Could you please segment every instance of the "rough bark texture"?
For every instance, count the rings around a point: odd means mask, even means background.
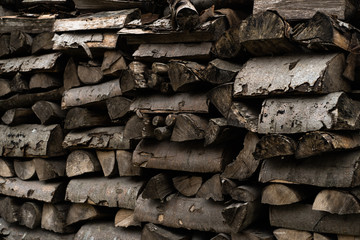
[[[205,136],[205,131],[208,125],[208,121],[206,118],[202,117],[192,114],[179,114],[176,121],[170,140],[176,142],[181,142],[195,140],[203,139]]]

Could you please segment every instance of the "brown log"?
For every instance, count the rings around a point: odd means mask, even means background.
[[[259,229],[249,228],[239,233],[232,233],[231,235],[231,239],[234,240],[275,240],[275,238],[273,234],[267,230]]]
[[[243,185],[235,186],[237,187],[231,189],[230,193],[229,193],[232,199],[237,201],[244,202],[250,202],[259,200],[261,196],[261,192],[262,190],[261,186],[255,184],[249,185],[251,184],[245,185],[247,184],[241,184]]]
[[[327,212],[340,215],[352,214],[356,214],[360,213],[360,202],[350,193],[345,191],[333,190],[322,190],[316,197],[313,204],[312,209],[314,210]]]
[[[165,63],[157,62],[153,62],[152,65],[152,72],[160,75],[168,75],[169,67],[169,65]]]
[[[105,177],[108,177],[113,176],[118,174],[118,171],[116,159],[116,152],[114,151],[96,151],[96,154],[100,164]]]
[[[132,139],[139,140],[143,138],[142,135],[142,131],[145,126],[144,123],[143,119],[142,119],[136,115],[133,115],[126,123],[124,130],[124,137],[127,139]]]
[[[120,80],[121,89],[123,93],[134,91],[138,89],[144,89],[148,88],[147,80],[149,77],[149,70],[145,64],[141,62],[135,61],[134,61],[130,63],[128,67],[129,69],[124,71],[124,72],[121,77]]]
[[[240,31],[238,27],[234,27],[229,29],[214,43],[212,50],[212,51],[215,56],[220,58],[223,59],[229,59],[241,56],[243,52],[243,48],[241,44],[239,44],[240,40],[239,41]]]
[[[313,238],[313,234],[309,232],[305,231],[293,230],[291,229],[279,228],[273,231],[273,232],[276,239],[281,240],[289,240],[293,239],[304,240],[312,240]]]
[[[309,197],[309,193],[303,189],[295,185],[275,184],[270,184],[263,189],[261,201],[263,204],[278,205],[287,205],[299,202]]]
[[[39,14],[41,15],[28,17],[24,16],[2,16],[0,20],[0,32],[3,33],[9,33],[16,30],[22,31],[22,32],[35,34],[45,32],[51,32],[55,19],[55,15],[49,14],[43,15],[45,14]]]
[[[52,231],[58,233],[67,233],[74,232],[75,228],[71,226],[67,226],[66,223],[66,219],[69,211],[70,205],[71,204],[66,204],[64,203],[60,204],[56,204],[44,203],[42,211],[41,226],[41,228]]]
[[[262,137],[256,146],[255,152],[254,153],[254,157],[259,160],[277,157],[281,157],[294,155],[297,149],[297,141],[292,138],[289,136],[287,136],[279,134],[270,134],[263,137]]]
[[[18,125],[28,123],[36,123],[37,121],[36,115],[34,113],[30,108],[14,108],[16,109],[11,109],[6,111],[2,117],[1,120],[6,124],[11,126],[14,125]]]
[[[105,126],[110,125],[111,121],[107,115],[108,114],[102,114],[101,112],[83,108],[76,107],[69,110],[66,115],[64,128],[67,129],[74,130],[72,129],[87,128]]]
[[[10,48],[10,35],[8,35],[2,34],[0,37],[0,43],[2,47],[0,50],[0,56],[1,58],[6,57],[8,57],[10,54],[11,53]]]
[[[160,127],[165,126],[165,118],[163,116],[159,115],[155,116],[152,119],[152,125],[155,127]]]
[[[46,32],[39,34],[34,37],[31,51],[32,54],[36,54],[49,51],[52,50],[53,46],[53,43],[52,38],[54,37],[54,33],[50,32]]]
[[[56,179],[58,178],[65,177],[66,166],[66,162],[65,159],[48,159],[50,160],[39,158],[34,158],[33,161],[35,166],[36,174],[40,181],[44,181],[52,179]]]
[[[29,88],[32,89],[40,90],[53,89],[58,88],[62,86],[62,82],[57,78],[49,74],[45,73],[35,73],[31,78],[29,84]]]
[[[176,142],[181,142],[195,140],[204,139],[205,135],[205,129],[206,131],[208,125],[208,121],[206,118],[202,117],[192,114],[179,114],[176,121],[170,140]]]
[[[183,195],[189,197],[195,196],[199,190],[202,185],[202,177],[198,176],[179,176],[172,178],[173,185],[177,191],[178,191]]]
[[[174,191],[171,181],[168,175],[164,174],[165,173],[161,173],[154,176],[149,180],[144,189],[142,195],[143,198],[148,199],[158,199],[162,201],[169,195]]]
[[[63,80],[64,78],[64,89],[67,90],[71,89],[71,88],[80,86],[81,85],[77,72],[77,65],[72,57],[68,61],[64,71]]]
[[[10,177],[14,177],[15,175],[14,165],[12,160],[0,158],[0,177],[4,177],[5,178]]]
[[[222,233],[218,234],[209,240],[231,240],[232,238],[232,237],[226,234]]]
[[[177,114],[168,114],[165,119],[165,123],[167,127],[168,126],[171,127],[175,125],[177,117]]]
[[[164,127],[158,127],[154,129],[154,136],[158,141],[169,140],[172,135],[173,131],[172,131],[173,129],[172,128],[167,126],[162,126]]]
[[[14,168],[16,175],[16,176],[22,180],[28,180],[33,179],[37,176],[36,175],[35,165],[33,160],[14,160]]]
[[[249,103],[239,102],[234,102],[231,106],[228,113],[227,120],[228,124],[235,127],[244,128],[252,132],[257,132],[258,130],[258,122],[260,110],[260,109],[255,102],[255,104],[250,102]]]
[[[224,199],[222,192],[222,186],[221,181],[220,174],[216,174],[203,183],[200,188],[196,194],[196,197],[199,198],[204,198],[207,200],[211,199],[210,198],[215,201],[223,201]]]
[[[79,79],[82,83],[91,85],[100,83],[103,78],[103,72],[101,71],[101,67],[95,67],[82,65],[78,65],[77,74],[78,72]]]
[[[142,232],[141,239],[144,240],[191,240],[190,236],[186,236],[185,234],[180,234],[173,231],[164,227],[156,225],[152,223],[147,223],[144,227]]]
[[[105,76],[119,76],[122,71],[127,69],[127,65],[125,60],[121,52],[119,51],[106,51],[105,53],[104,51],[104,56],[101,68],[102,71]]]
[[[232,140],[238,139],[239,135],[243,135],[241,129],[233,127],[228,125],[227,120],[224,118],[214,118],[209,120],[209,124],[205,130],[205,139],[204,146],[219,144],[220,144],[231,141]]]
[[[200,20],[199,19],[199,15],[196,9],[190,0],[182,0],[184,1],[176,0],[171,0],[173,1],[169,1],[170,5],[170,9],[172,17],[173,25],[182,30],[193,30]]]
[[[130,106],[132,102],[133,101],[129,99],[124,97],[118,96],[119,97],[114,97],[106,100],[106,104],[108,112],[108,114],[111,120],[114,121],[122,118],[128,115],[130,111]]]
[[[45,101],[38,101],[32,106],[32,110],[41,122],[41,124],[46,125],[55,124],[61,122],[65,117],[65,113],[61,108],[59,104],[53,102]]]
[[[133,210],[125,209],[121,209],[119,210],[118,210],[116,215],[115,218],[115,227],[126,228],[132,226],[130,227],[137,226],[141,226],[141,223],[137,221],[135,221],[134,216],[134,212]]]
[[[118,165],[119,175],[120,177],[131,176],[140,176],[141,174],[141,168],[137,166],[134,165],[132,161],[132,153],[127,151],[121,150],[117,150],[116,153],[116,160]]]
[[[92,152],[81,150],[75,150],[70,153],[67,158],[66,163],[66,176],[71,177],[82,175],[86,173],[90,173],[97,172],[101,171],[101,166],[96,156]]]
[[[109,210],[111,209],[104,209],[106,208],[101,209],[95,206],[87,204],[79,203],[75,203],[70,205],[67,216],[66,217],[66,224],[67,226],[72,225],[79,223],[97,219],[102,219],[108,217],[113,217],[113,214]]]
[[[10,50],[12,55],[28,55],[30,52],[33,41],[32,37],[28,34],[20,31],[19,30],[15,30],[11,32],[10,37]]]
[[[240,70],[242,66],[238,64],[223,60],[219,59],[215,59],[210,62],[209,63],[205,70],[201,71],[201,75],[203,80],[217,85],[223,84],[234,81],[235,77]]]
[[[19,216],[20,211],[21,203],[18,199],[9,197],[2,197],[4,198],[0,198],[0,215],[3,219],[9,223],[14,223],[19,221],[20,219],[20,214]]]
[[[28,227],[26,228],[34,229],[40,227],[41,223],[42,211],[42,205],[38,203],[32,202],[25,202],[25,203],[21,205],[19,212],[19,224]]]
[[[0,96],[3,97],[7,96],[13,93],[11,92],[13,91],[10,85],[10,81],[6,79],[1,78],[0,81],[0,87],[1,85],[0,92]]]
[[[334,240],[337,239],[333,236],[328,235],[326,234],[314,233],[313,235],[313,239],[316,240]],[[341,238],[342,237],[338,236],[337,240],[341,240]],[[354,240],[356,240],[355,238]]]
[[[205,66],[202,65],[195,62],[179,61],[170,61],[168,73],[170,81],[172,88],[175,92],[184,92],[188,91],[195,90],[204,85],[200,76],[202,76],[198,73],[205,69]]]

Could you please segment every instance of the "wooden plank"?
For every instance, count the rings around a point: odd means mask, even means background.
[[[55,21],[56,15],[39,15],[34,17],[10,16],[4,16],[0,17],[0,33],[9,33],[15,30],[18,30],[27,33],[36,34],[46,32],[51,32]]]

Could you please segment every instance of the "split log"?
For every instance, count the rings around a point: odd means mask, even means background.
[[[204,146],[219,144],[220,144],[234,140],[238,139],[242,134],[242,133],[241,129],[230,126],[228,124],[227,120],[224,118],[215,118],[209,120],[209,124],[205,130],[205,134],[204,138],[205,138]]]
[[[202,184],[202,186],[201,186],[196,194],[196,197],[199,198],[204,198],[207,200],[211,199],[210,198],[215,201],[223,201],[224,199],[222,192],[222,186],[221,181],[220,174],[216,174]]]
[[[165,118],[163,116],[157,115],[158,116],[154,116],[152,119],[152,125],[156,127],[160,127],[165,126]]]
[[[3,197],[5,198],[0,198],[0,215],[3,219],[9,223],[14,223],[19,221],[20,219],[20,214],[19,216],[20,211],[21,203],[19,200],[19,199],[8,197]]]
[[[90,85],[97,84],[101,82],[103,78],[103,72],[101,71],[101,67],[95,67],[83,65],[78,65],[78,67],[77,71],[79,79],[82,83]]]
[[[338,235],[337,238],[337,240],[359,240],[360,238],[359,236],[342,235]]]
[[[66,219],[69,211],[70,205],[71,204],[54,204],[44,203],[42,211],[41,226],[42,229],[44,229],[52,231],[58,233],[70,233],[75,231],[75,228],[71,226],[67,226],[66,223]]]
[[[66,91],[64,93],[61,104],[62,109],[67,109],[73,107],[92,104],[98,103],[113,97],[117,96],[122,95],[120,84],[119,80],[114,80],[100,84],[91,86],[86,86],[77,88],[73,88]]]
[[[156,225],[152,223],[147,223],[144,227],[142,232],[141,239],[144,240],[188,240],[192,239],[190,237],[185,235],[186,234],[180,234],[168,229],[161,226]]]
[[[201,43],[185,43],[163,44],[141,44],[138,49],[134,52],[132,56],[137,60],[142,60],[146,61],[148,60],[157,61],[161,61],[166,62],[172,59],[179,59],[186,60],[201,61],[201,60],[205,61],[210,59],[211,55],[211,51],[212,43],[208,42],[203,42]]]
[[[359,170],[357,164],[359,157],[360,151],[350,151],[352,152],[340,153],[332,153],[310,158],[298,160],[293,159],[291,160],[273,159],[269,160],[264,160],[259,175],[259,181],[264,183],[267,182],[289,182],[324,187],[355,187],[360,185],[360,183],[356,176],[357,176]],[[338,169],[342,169],[342,171],[338,171]]]
[[[101,167],[99,162],[96,156],[92,152],[81,150],[75,150],[70,153],[67,158],[66,163],[66,176],[71,177],[82,175],[88,173],[99,172],[101,171]]]
[[[209,63],[205,70],[201,71],[201,75],[203,80],[217,85],[224,84],[230,82],[232,82],[235,78],[235,77],[240,70],[242,66],[242,65],[235,63],[219,59],[215,59],[210,62]]]
[[[9,33],[16,30],[31,34],[36,34],[46,32],[52,32],[53,25],[55,21],[56,16],[52,14],[48,14],[44,15],[40,14],[42,15],[26,17],[27,16],[4,16],[0,17],[0,32],[3,33]]]
[[[312,240],[313,238],[313,234],[309,232],[305,231],[293,230],[291,229],[279,228],[273,231],[273,233],[277,240],[289,240],[293,239],[302,240]]]
[[[41,182],[42,181],[59,178],[65,176],[66,166],[66,161],[63,159],[48,159],[50,160],[39,158],[34,158],[33,161],[34,163],[37,176]]]
[[[31,109],[40,120],[42,125],[46,125],[55,124],[61,122],[65,117],[65,113],[61,108],[59,104],[47,101],[38,101],[33,105]]]
[[[39,156],[48,157],[59,156],[64,153],[61,143],[63,139],[63,134],[60,125],[51,125],[47,126],[26,124],[27,125],[22,125],[11,127],[0,125],[0,131],[3,135],[8,137],[2,139],[0,142],[0,156],[17,157],[28,157]]]
[[[244,142],[244,147],[241,151],[237,157],[235,161],[227,165],[222,175],[222,177],[234,179],[243,180],[250,178],[255,172],[260,164],[260,162],[254,158],[253,153],[255,152],[256,146],[259,141],[259,138],[256,133],[248,132],[245,137]]]
[[[36,123],[37,121],[36,115],[34,113],[31,108],[14,108],[16,109],[11,109],[6,111],[2,117],[1,119],[5,124],[10,125],[10,126],[23,124],[28,123]]]
[[[120,78],[121,90],[124,93],[134,91],[138,89],[144,89],[148,88],[147,80],[149,77],[149,70],[145,64],[141,62],[135,61],[134,61],[129,64],[128,69],[129,70],[125,70]]]
[[[66,225],[68,226],[83,222],[89,221],[91,220],[100,219],[108,217],[112,217],[113,215],[110,210],[111,209],[107,209],[103,208],[103,209],[96,207],[92,205],[79,203],[74,203],[70,205],[66,218]]]
[[[63,144],[64,148],[85,148],[106,149],[110,150],[119,149],[125,149],[123,150],[131,149],[132,145],[131,140],[124,138],[124,126],[118,126],[116,127],[106,127],[96,128],[89,130],[80,132],[78,131],[72,131],[66,135]]]
[[[78,9],[82,12],[94,11],[113,10],[123,9],[134,8],[139,8],[142,10],[147,10],[146,12],[153,8],[153,3],[147,0],[143,1],[129,0],[124,1],[112,0],[74,0],[75,5],[76,9]]]
[[[208,94],[210,101],[223,116],[223,117],[227,118],[229,114],[230,109],[233,102],[232,100],[233,88],[233,83],[227,83],[216,87],[211,90]]]
[[[258,130],[258,125],[260,110],[256,103],[248,102],[250,103],[238,102],[234,102],[231,106],[227,117],[227,121],[230,126],[232,126],[240,128],[244,128],[252,132],[257,132]]]
[[[77,65],[72,57],[68,61],[64,70],[63,79],[64,85],[64,89],[67,90],[68,90],[72,88],[77,87],[81,85],[77,72]]]
[[[10,54],[11,53],[10,48],[10,35],[6,35],[4,34],[0,36],[0,43],[2,47],[0,50],[0,56],[1,58],[8,57]]]
[[[30,51],[32,44],[33,40],[31,36],[29,34],[22,32],[18,30],[15,30],[11,32],[10,37],[10,50],[12,55],[28,55]]]
[[[159,141],[169,140],[172,135],[173,132],[171,127],[165,126],[163,127],[158,127],[154,129],[154,137]]]
[[[254,157],[259,160],[263,159],[267,159],[277,157],[291,156],[294,155],[297,149],[297,141],[292,138],[291,137],[279,134],[270,134],[263,137],[262,137],[256,146],[255,152],[254,153]]]
[[[13,162],[12,160],[0,158],[0,177],[8,178],[9,177],[13,177],[15,176],[15,172]]]
[[[22,198],[32,199],[45,202],[58,202],[64,200],[65,188],[65,184],[63,183],[51,182],[53,183],[47,183],[39,181],[23,181],[17,178],[9,178],[5,179],[0,177],[1,182],[0,185],[0,193],[4,195]]]
[[[335,240],[335,237],[329,235],[317,233],[314,233],[313,235],[313,239],[316,240]],[[340,236],[338,236],[337,240],[341,240]],[[355,238],[354,240],[356,240]]]
[[[140,176],[141,174],[141,168],[137,166],[134,165],[132,161],[132,153],[127,151],[121,150],[117,150],[116,153],[116,159],[118,167],[119,175],[120,177],[131,176]]]
[[[14,169],[17,177],[21,179],[22,180],[28,180],[33,179],[36,177],[36,173],[34,161],[32,160],[14,160]]]
[[[178,191],[183,195],[189,197],[195,196],[199,190],[202,185],[202,177],[198,176],[179,176],[172,178],[173,185],[177,191]]]
[[[40,227],[41,223],[42,211],[42,205],[34,202],[25,202],[25,203],[21,205],[19,212],[19,224],[28,227],[26,228],[34,229]]]
[[[131,229],[115,228],[111,222],[101,222],[95,223],[97,222],[93,223],[88,223],[82,226],[79,231],[75,234],[74,240],[83,240],[87,239],[100,240],[111,240],[115,239],[124,240],[140,240],[141,238],[141,231],[136,229]]]
[[[126,177],[116,178],[112,179],[104,178],[78,179],[72,179],[69,183],[67,187],[66,193],[65,200],[70,201],[74,203],[85,203],[102,206],[123,208],[130,209],[134,209],[136,200],[139,194],[143,187],[144,183],[141,181]]]
[[[239,233],[232,233],[231,235],[231,239],[234,240],[275,240],[275,238],[273,234],[266,230],[249,228]]]
[[[205,129],[206,131],[208,125],[208,121],[206,118],[202,117],[192,114],[179,114],[176,121],[170,140],[176,142],[181,142],[195,140],[204,139],[205,135]]]
[[[179,61],[170,61],[169,66],[168,74],[172,88],[176,92],[184,92],[198,89],[205,84],[204,83],[201,78],[199,73],[206,68],[204,67],[206,66],[193,62],[182,61],[178,60]]]
[[[110,125],[111,121],[107,115],[108,114],[103,114],[99,111],[94,111],[84,108],[83,108],[76,107],[69,110],[66,115],[64,127],[66,129],[70,129],[70,130],[82,128],[89,128],[93,127],[106,126]]]
[[[173,127],[175,125],[177,117],[177,114],[168,114],[165,119],[165,125],[169,127]]]
[[[146,199],[158,199],[162,201],[169,195],[173,192],[174,188],[173,187],[170,179],[169,176],[163,173],[161,173],[156,175],[151,178],[150,179],[146,185],[142,193],[142,197]]]
[[[168,170],[173,170],[193,172],[212,173],[221,172],[224,166],[231,158],[232,152],[223,146],[218,146],[210,148],[204,148],[202,142],[188,142],[180,143],[163,141],[163,142],[154,141],[154,140],[143,139],[136,148],[133,154],[133,163],[137,166],[148,168],[152,168]],[[191,162],[187,160],[191,158]]]
[[[174,197],[165,203],[161,203],[159,200],[145,199],[139,197],[136,204],[135,213],[135,219],[142,222],[148,222],[174,228],[184,228],[193,230],[208,231],[231,233],[231,229],[226,223],[221,213],[224,207],[222,204],[200,198],[196,198]]]
[[[14,93],[14,89],[12,89],[11,85],[11,81],[10,81],[7,79],[2,79],[1,77],[0,82],[0,87],[1,87],[0,91],[0,95],[1,97],[5,97],[13,93]]]
[[[274,184],[270,184],[264,188],[262,194],[261,201],[263,204],[278,205],[287,205],[299,202],[307,198],[308,198],[309,194],[308,192],[301,188],[296,186],[297,185]]]
[[[1,90],[0,94],[2,97],[6,97],[9,95],[17,93],[22,93],[28,91],[29,89],[28,79],[22,74],[21,73],[17,73],[11,80],[4,79],[0,79],[0,85],[2,89]]]
[[[34,37],[33,40],[31,52],[33,54],[38,54],[44,52],[51,51],[53,47],[53,43],[52,39],[54,35],[54,33],[50,32],[45,32],[40,34],[39,34]]]
[[[2,230],[7,232],[7,236],[2,236],[4,240],[16,240],[20,239],[27,240],[50,240],[48,239],[55,240],[73,240],[74,236],[74,234],[59,234],[44,230],[40,229],[41,228],[35,229],[30,229],[25,227],[21,227],[16,225],[12,225]]]
[[[143,114],[138,112],[138,113],[142,118],[144,127],[142,129],[142,133],[141,131],[142,138],[154,138],[154,133],[155,131],[153,126],[151,122],[152,118],[153,117],[148,114]]]
[[[229,59],[233,58],[242,57],[241,56],[243,52],[243,48],[241,44],[239,44],[240,40],[239,41],[240,32],[238,27],[234,27],[229,29],[217,40],[212,49],[212,53],[219,58],[224,59]]]
[[[132,102],[133,101],[129,99],[124,97],[119,96],[117,97],[110,98],[106,100],[106,104],[108,112],[108,114],[111,120],[114,121],[124,117],[130,112],[130,106]]]
[[[115,151],[96,151],[96,154],[100,164],[105,177],[108,177],[113,176],[118,174],[118,171],[116,159],[116,155]]]
[[[299,98],[275,99],[267,99],[264,101],[260,116],[259,117],[259,127],[258,132],[263,134],[268,133],[297,133],[321,130],[354,130],[359,129],[358,113],[360,108],[360,103],[351,99],[341,92],[337,92],[335,93],[331,93],[324,96],[317,97]]]
[[[327,212],[340,215],[352,214],[356,214],[360,213],[360,203],[351,193],[343,191],[333,190],[322,190],[316,197],[313,204],[312,209],[314,210]]]
[[[122,71],[127,69],[127,65],[125,59],[122,54],[121,51],[106,51],[105,53],[104,51],[104,56],[101,68],[101,70],[105,76],[119,76]]]
[[[45,73],[35,73],[31,78],[29,84],[29,88],[32,89],[42,90],[45,89],[54,89],[62,86],[62,82],[57,78],[49,74]]]
[[[196,25],[198,25],[200,21],[198,12],[190,0],[171,0],[173,1],[169,1],[169,4],[172,17],[173,26],[177,26],[178,29],[183,30],[188,30],[190,31],[194,29]]]
[[[294,55],[289,56],[267,57],[253,58],[246,62],[236,77],[234,84],[234,97],[246,97],[268,95],[280,95],[294,92],[299,93],[316,93],[320,94],[341,91],[349,91],[349,82],[342,78],[342,74],[345,68],[345,56],[341,53],[332,53],[330,54]]]
[[[133,210],[125,209],[119,209],[115,217],[115,227],[126,228],[132,226],[130,227],[137,226],[141,226],[141,223],[137,221],[135,221],[134,216],[134,212]]]
[[[144,123],[143,119],[142,119],[136,115],[133,115],[126,123],[124,130],[124,137],[127,139],[132,139],[139,140],[143,138],[142,135],[142,131],[145,126]]]
[[[318,155],[327,152],[338,151],[354,149],[360,147],[360,135],[358,131],[350,132],[341,132],[337,133],[333,132],[322,132],[319,131],[315,132],[307,133],[299,139],[297,148],[295,153],[296,158],[304,158],[309,157],[314,155]]]
[[[236,187],[231,189],[230,193],[229,193],[232,199],[237,201],[244,202],[251,202],[259,200],[261,196],[261,192],[262,190],[261,186],[260,186],[256,184],[252,184],[254,185],[242,185],[236,186]]]

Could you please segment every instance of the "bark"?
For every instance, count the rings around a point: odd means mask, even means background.
[[[34,158],[33,161],[35,166],[36,174],[40,181],[43,181],[65,177],[66,173],[66,163],[65,159],[48,159],[50,160],[39,158]]]
[[[41,13],[38,17],[34,17],[8,16],[3,16],[0,21],[0,32],[3,33],[9,33],[16,30],[31,34],[36,34],[46,32],[51,32],[55,21],[55,16],[53,15],[41,15]]]
[[[65,113],[61,108],[59,104],[47,101],[38,101],[32,106],[32,110],[41,122],[42,125],[46,125],[55,124],[61,122],[65,117]]]
[[[99,162],[96,156],[92,152],[81,150],[75,150],[70,153],[67,158],[66,163],[66,176],[68,177],[72,177],[82,175],[86,173],[92,173],[101,171],[101,167]]]
[[[260,109],[256,103],[251,102],[245,103],[247,102],[234,102],[231,106],[227,117],[227,121],[230,126],[232,126],[240,128],[244,128],[252,132],[257,132],[258,130],[258,123],[259,119]]]

